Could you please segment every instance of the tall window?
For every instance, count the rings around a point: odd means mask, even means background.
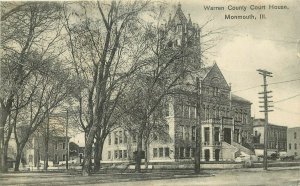
[[[297,137],[297,133],[295,131],[294,133],[294,139],[298,138]]]
[[[294,148],[296,151],[297,147],[297,143],[294,144]]]
[[[67,160],[66,159],[66,155],[64,153],[62,157],[63,161]]]
[[[185,152],[185,156],[186,158],[190,157],[190,147],[187,147]]]
[[[123,158],[125,158],[126,160],[127,156],[127,150],[124,150],[123,153]]]
[[[184,139],[184,126],[182,125],[178,126],[180,127],[179,131],[179,135],[181,139]]]
[[[192,126],[192,140],[195,141],[196,139],[196,126]]]
[[[159,157],[163,157],[163,148],[159,148]]]
[[[165,157],[169,157],[169,148],[167,148],[169,147],[165,148]]]
[[[65,142],[63,142],[62,145],[62,149],[65,149]]]
[[[207,109],[207,114],[206,119],[210,119],[210,109],[208,104]]]
[[[119,131],[119,142],[120,144],[123,143],[123,131]]]
[[[54,163],[58,163],[58,155],[56,153],[54,156]],[[39,161],[39,160],[38,159],[38,161]]]
[[[111,151],[108,151],[108,159],[111,159]]]
[[[55,144],[55,148],[57,151],[58,147],[58,142],[56,140]]]
[[[122,159],[123,158],[122,155],[122,150],[119,150],[119,158]]]
[[[157,157],[157,148],[153,148],[153,156],[154,158]]]
[[[33,162],[33,155],[29,155],[29,162]]]
[[[205,142],[209,142],[209,127],[205,127],[204,130],[205,134],[204,138],[205,136],[204,140]]]
[[[127,143],[127,133],[128,132],[124,131],[124,143]]]
[[[184,117],[188,118],[189,116],[189,106],[185,105],[183,106],[183,110],[184,114],[183,112],[183,117]]]
[[[219,91],[218,87],[213,87],[213,96],[218,96],[219,95]]]
[[[117,144],[118,144],[118,133],[116,132],[114,132],[114,143]]]
[[[133,143],[136,143],[137,141],[137,136],[134,132],[132,138],[133,139]]]
[[[114,155],[115,159],[118,159],[118,150],[115,150],[114,153],[115,157]]]
[[[184,158],[184,147],[180,147],[179,151],[181,152],[179,152],[180,158]]]
[[[167,118],[170,114],[169,113],[169,106],[168,102],[165,106],[165,114]]]
[[[196,108],[195,106],[191,106],[190,109],[190,118],[196,118],[197,117],[197,113]]]
[[[186,129],[185,134],[185,138],[186,140],[190,140],[190,127],[187,126]]]
[[[215,131],[214,136],[214,140],[215,142],[219,142],[220,141],[219,138],[220,131],[219,127],[215,127],[214,130]]]
[[[220,118],[220,109],[221,108],[217,107],[216,112],[216,118]]]
[[[108,145],[111,145],[111,133],[109,133],[108,136]]]

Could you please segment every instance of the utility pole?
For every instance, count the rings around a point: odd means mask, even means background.
[[[49,152],[49,124],[50,120],[49,111],[49,106],[47,106],[47,119],[46,128],[45,133],[46,131],[45,140],[45,152],[44,165],[44,169],[46,172],[48,168]]]
[[[68,111],[67,109],[66,114],[66,170],[68,170],[68,166],[69,156],[69,147],[68,132],[68,116],[69,118],[68,114],[69,116]]]
[[[268,91],[267,88],[268,84],[267,83],[267,77],[272,77],[272,73],[265,70],[258,69],[259,74],[263,76],[263,83],[265,84],[261,85],[264,87],[264,91],[259,93],[259,94],[263,94],[263,97],[258,97],[261,99],[263,99],[263,101],[258,102],[263,104],[265,105],[259,107],[264,109],[263,110],[259,112],[264,112],[265,114],[264,132],[264,155],[263,166],[264,170],[267,170],[267,153],[268,135],[268,112],[270,112],[274,110],[269,110],[270,107],[274,107],[268,104],[273,101],[269,101],[268,98],[272,98],[272,96],[267,95],[273,92],[272,91]]]
[[[201,101],[201,85],[198,77],[196,78],[196,82],[197,100],[197,109],[196,107],[197,114],[197,118],[196,135],[196,146],[194,158],[195,158],[195,173],[198,174],[200,173],[200,169],[201,151],[201,142],[202,144],[201,135]]]

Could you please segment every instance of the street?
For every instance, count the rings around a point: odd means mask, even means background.
[[[199,185],[275,185],[296,186],[300,186],[300,167],[288,167],[284,168],[271,168],[267,171],[263,171],[261,168],[225,170],[206,170],[202,175],[195,175],[191,170],[169,171],[144,173],[140,174],[136,173],[127,173],[119,174],[121,173],[105,174],[96,174],[89,177],[84,177],[79,174],[61,173],[13,173],[0,175],[0,185],[101,185],[116,185],[129,186],[133,185],[154,186],[161,185],[180,186],[184,185],[188,186]]]

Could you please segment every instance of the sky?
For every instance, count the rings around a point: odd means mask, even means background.
[[[269,123],[291,127],[300,127],[300,121],[300,41],[300,20],[296,18],[300,16],[300,1],[296,0],[288,0],[284,1],[278,0],[201,0],[186,0],[180,2],[186,17],[190,14],[192,21],[202,26],[208,19],[214,19],[203,29],[202,33],[221,28],[224,31],[217,36],[221,38],[210,52],[212,53],[206,63],[210,65],[215,62],[217,63],[228,83],[230,83],[232,88],[232,93],[247,99],[252,102],[252,116],[256,118],[264,118],[264,113],[260,112],[258,93],[264,90],[261,86],[263,82],[262,76],[258,74],[257,69],[263,69],[272,72],[274,76],[267,79],[269,84],[268,89],[272,91],[274,111],[269,113]],[[258,18],[255,20],[225,20],[225,14],[236,15],[254,15]],[[289,9],[279,10],[269,10],[269,5],[285,5]],[[210,11],[204,10],[204,6],[220,6],[225,8],[221,10]],[[168,0],[170,10],[174,10],[180,1],[177,0]],[[228,6],[246,6],[246,11],[239,10],[233,11],[228,10]],[[83,145],[84,134],[80,134],[74,139],[76,143]],[[265,10],[250,10],[250,5],[261,6],[265,6]],[[265,14],[266,19],[259,20],[259,14]]]
[[[225,32],[220,34],[221,39],[216,46],[212,49],[214,54],[209,60],[208,65],[216,62],[220,68],[228,83],[230,83],[232,88],[232,93],[247,99],[252,102],[252,115],[256,118],[264,118],[264,113],[259,112],[259,97],[258,92],[263,92],[263,87],[260,86],[263,82],[262,76],[258,74],[257,69],[263,69],[273,73],[273,77],[267,78],[269,84],[268,89],[274,92],[272,94],[274,103],[274,112],[269,113],[269,122],[280,125],[291,127],[295,127],[300,126],[300,45],[300,19],[296,20],[300,13],[300,1],[296,0],[281,1],[277,0],[257,0],[253,1],[245,0],[241,1],[233,0],[206,0],[204,1],[192,0],[181,2],[182,9],[186,16],[190,14],[192,21],[201,25],[209,19],[214,19],[209,24],[207,29],[202,31],[204,33],[211,29],[223,28]],[[225,20],[225,14],[238,15],[254,15],[258,18],[255,20]],[[228,10],[228,5],[233,6],[247,6],[247,11],[232,11]],[[289,8],[286,10],[269,10],[269,5],[285,5]],[[210,11],[204,10],[204,6],[223,6],[225,10],[220,10]],[[250,10],[250,5],[265,6],[266,10]],[[259,14],[265,14],[267,19],[259,20]],[[176,6],[179,1],[169,1],[172,6]],[[277,82],[288,81],[290,82],[279,83]]]

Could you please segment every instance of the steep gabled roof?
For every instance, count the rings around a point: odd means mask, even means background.
[[[197,74],[200,79],[203,80],[210,71],[211,70],[213,66],[208,66],[210,67],[205,67],[200,69],[200,70]]]
[[[175,24],[182,24],[182,25],[187,23],[188,21],[181,8],[181,4],[179,3],[175,14],[172,20],[172,23]]]
[[[249,100],[245,99],[234,94],[231,95],[232,101],[236,101],[241,102],[248,103],[252,104]]]

